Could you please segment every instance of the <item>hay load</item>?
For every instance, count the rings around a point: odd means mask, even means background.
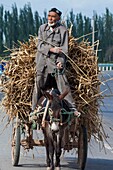
[[[72,36],[69,42],[69,52],[68,61],[69,65],[67,67],[67,74],[69,82],[71,86],[72,92],[76,105],[78,111],[82,113],[81,120],[82,123],[87,127],[88,133],[88,138],[89,140],[92,134],[95,137],[100,139],[103,136],[101,120],[98,112],[100,101],[102,97],[100,90],[100,85],[101,83],[98,77],[99,72],[98,69],[98,59],[97,54],[99,42],[98,41],[95,43],[95,47],[90,46],[90,43],[87,41],[82,41],[82,42],[78,44]],[[95,51],[92,49],[95,48]],[[98,138],[97,136],[98,133]]]
[[[90,45],[88,41],[82,41],[81,43],[77,43],[73,37],[70,37],[69,42],[69,56],[67,56],[68,60],[67,65],[67,69],[66,73],[68,78],[69,83],[70,83],[73,96],[74,97],[77,109],[82,113],[81,120],[87,127],[88,131],[88,137],[90,141],[91,135],[98,137],[99,141],[103,139],[103,134],[101,120],[98,113],[99,101],[101,99],[101,95],[99,90],[100,82],[98,78],[98,74],[97,55],[94,51]],[[29,41],[25,43],[20,42],[20,47],[16,48],[11,51],[11,59],[8,64],[6,68],[5,73],[8,79],[3,85],[3,89],[5,96],[3,100],[3,104],[10,119],[12,119],[19,114],[22,119],[28,116],[31,110],[31,100],[34,82],[35,72],[35,56],[37,49],[36,47],[37,37],[30,37]],[[96,45],[98,48],[98,41]]]
[[[36,46],[36,39],[34,39],[31,37],[30,36],[29,42],[23,43],[19,42],[20,46],[17,50],[17,48],[12,50],[11,53],[11,59],[8,64],[7,66],[6,64],[5,74],[8,78],[8,79],[3,85],[3,90],[5,94],[5,96],[3,100],[3,105],[5,106],[6,112],[8,115],[10,119],[12,119],[17,116],[17,114],[21,116],[21,118],[27,117],[29,115],[31,108],[31,99],[33,88],[35,72],[35,61],[34,63],[35,58],[35,54],[37,49]]]

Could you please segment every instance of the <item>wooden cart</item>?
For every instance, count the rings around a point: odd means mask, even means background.
[[[19,162],[20,152],[21,147],[22,147],[26,150],[33,149],[34,146],[44,146],[44,141],[42,140],[34,140],[33,137],[33,128],[37,128],[32,126],[38,124],[37,119],[34,120],[27,123],[20,120],[21,119],[16,118],[16,119],[12,124],[13,128],[12,139],[12,164],[13,166],[17,166]],[[74,148],[75,148],[77,155],[78,159],[77,163],[78,163],[80,170],[84,170],[85,168],[87,157],[87,150],[88,146],[87,135],[87,130],[84,125],[80,125],[79,122],[80,122],[79,119],[81,118],[76,118],[76,122],[75,120],[71,125],[72,126],[68,126],[65,131],[66,132],[64,136],[65,144],[62,146],[63,150],[69,151]],[[24,138],[22,140],[21,138],[22,134],[24,134]]]

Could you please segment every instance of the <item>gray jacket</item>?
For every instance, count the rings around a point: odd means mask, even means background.
[[[33,111],[36,107],[39,99],[41,95],[41,88],[44,86],[47,79],[48,73],[54,73],[55,70],[53,69],[56,69],[56,64],[57,62],[61,62],[64,66],[65,68],[66,57],[63,53],[57,54],[50,52],[50,48],[54,47],[54,46],[62,48],[62,50],[67,56],[68,50],[68,32],[66,28],[60,24],[58,23],[54,31],[52,32],[48,26],[48,24],[43,24],[45,25],[40,26],[38,36],[38,47],[37,45],[38,51],[36,57],[36,74],[34,87],[32,99],[32,109]],[[66,77],[64,71],[63,74],[55,74],[55,78],[56,80],[57,86],[61,94],[67,89],[65,88],[69,88],[69,85]],[[70,107],[75,107],[74,102],[70,91],[65,98],[70,104],[69,108]]]
[[[56,63],[59,62],[60,62],[65,66],[66,57],[63,53],[59,54],[56,54],[49,51],[49,49],[56,46],[62,48],[63,51],[66,55],[68,52],[68,32],[66,28],[62,25],[59,22],[53,32],[50,29],[48,25],[49,24],[44,24],[40,26],[38,34],[38,44],[37,48],[38,50],[36,58],[36,68],[37,74],[41,74],[39,73],[42,72],[44,68],[44,66],[47,66],[48,73],[52,73],[56,67]]]

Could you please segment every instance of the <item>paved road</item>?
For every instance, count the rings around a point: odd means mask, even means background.
[[[12,167],[11,160],[11,134],[12,130],[11,129],[11,125],[6,128],[5,127],[5,131],[3,131],[7,121],[7,117],[4,118],[4,120],[3,121],[4,110],[3,111],[1,107],[0,112],[0,170],[29,170],[44,170],[46,169],[45,158],[45,151],[44,147],[36,147],[31,151],[27,153],[21,149],[21,153],[19,165],[18,167]],[[112,101],[113,103],[113,97],[108,97],[104,99],[104,107],[102,104],[101,109],[103,110],[102,115],[103,113],[103,123],[108,136],[108,140],[111,147],[105,142],[106,154],[102,146],[99,147],[99,145],[98,140],[96,143],[93,138],[89,144],[88,158],[86,168],[86,170],[113,170],[113,116],[112,112],[113,110],[113,106]],[[72,169],[78,170],[78,168],[76,164],[76,158],[74,150],[70,153],[66,153],[61,159],[62,170],[74,170]],[[113,81],[110,80],[101,87],[101,91],[102,90],[108,89],[107,90],[106,94],[111,94],[110,88],[113,92]],[[112,72],[109,73],[111,74],[103,74],[105,78],[105,79],[113,76]],[[35,132],[35,137],[37,134],[37,132]],[[1,94],[0,98],[2,98]]]

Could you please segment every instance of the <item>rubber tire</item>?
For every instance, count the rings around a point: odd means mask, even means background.
[[[86,165],[87,157],[88,147],[87,132],[87,131],[84,125],[81,125],[80,129],[79,130],[78,146],[78,162],[80,170],[84,170]]]
[[[13,149],[12,147],[12,165],[14,166],[18,166],[20,154],[20,146],[21,136],[20,132],[21,134],[20,127],[19,125],[18,127],[14,127],[15,129],[15,135],[14,133],[15,140],[14,138],[15,142],[15,146],[11,146],[14,147]],[[13,128],[13,130],[14,130],[14,129]]]

